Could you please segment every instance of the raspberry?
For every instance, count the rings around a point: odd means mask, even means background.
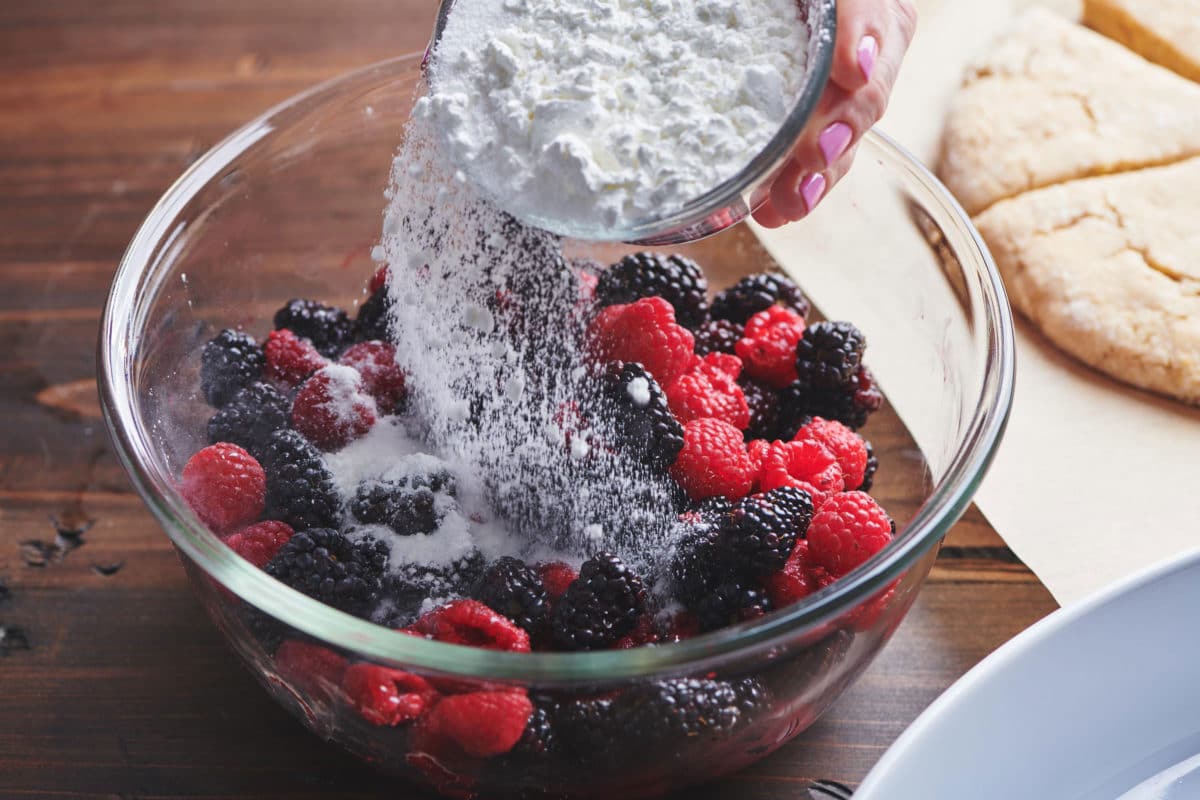
[[[754,578],[761,578],[784,567],[798,539],[804,536],[813,515],[812,501],[805,492],[790,486],[783,486],[764,493],[741,499],[723,520],[720,528],[722,547],[734,569],[741,575]]]
[[[298,530],[311,527],[328,527],[336,524],[340,518],[341,498],[320,452],[298,432],[286,428],[272,434],[265,450],[262,463],[266,472],[267,508],[272,516],[283,520]]]
[[[290,401],[273,386],[262,382],[255,382],[243,388],[208,420],[207,431],[209,443],[228,442],[241,446],[257,458],[261,458],[271,434],[280,429],[288,427],[290,414]]]
[[[759,618],[772,610],[771,602],[765,592],[754,587],[740,582],[732,581],[717,585],[707,592],[695,605],[693,610],[698,620],[701,631],[711,631]]]
[[[473,594],[481,602],[514,622],[531,635],[540,634],[548,622],[550,610],[549,597],[537,571],[519,559],[506,556],[497,560],[483,575]]]
[[[298,690],[309,699],[331,700],[339,687],[347,665],[346,659],[325,647],[301,640],[287,640],[280,644],[274,655],[275,672],[284,682]]]
[[[690,371],[682,376],[667,388],[666,396],[671,410],[679,421],[685,424],[694,420],[708,417],[720,419],[742,430],[749,425],[750,411],[741,387],[737,384],[736,379],[741,369],[741,362],[734,356],[718,353],[707,356]]]
[[[386,544],[367,536],[353,540],[333,529],[312,528],[295,534],[278,551],[264,569],[268,574],[285,584],[327,605],[352,614],[361,615],[379,601],[382,575],[386,567],[390,551]]]
[[[844,425],[836,421],[827,420],[820,417],[814,417],[812,421],[800,429],[793,441],[814,441],[823,445],[836,457],[844,476],[844,489],[849,490],[857,489],[862,485],[869,455],[864,440]]]
[[[864,492],[869,491],[873,488],[874,478],[879,466],[872,444],[868,441],[863,440],[867,454],[867,459],[864,471],[864,476],[859,489]]]
[[[261,569],[275,556],[280,548],[290,540],[294,533],[292,527],[281,521],[268,520],[242,529],[224,539],[226,545],[252,564]]]
[[[371,289],[371,294],[360,306],[353,324],[353,337],[357,342],[374,340],[387,341],[394,339],[391,328],[393,321],[391,299],[386,286]]]
[[[533,711],[533,704],[524,693],[509,690],[465,693],[443,698],[433,709],[429,718],[429,726],[434,733],[449,738],[469,755],[482,758],[493,757],[511,751],[520,740]]]
[[[629,305],[614,305],[603,309],[589,327],[589,341],[594,354],[601,361],[640,362],[661,385],[669,385],[690,368],[694,360],[694,340],[691,332],[675,323],[674,308],[660,297],[643,298]]]
[[[495,650],[517,652],[530,652],[529,635],[511,621],[477,600],[458,600],[438,608],[424,615],[411,627],[411,631],[438,641]]]
[[[631,303],[646,297],[659,297],[671,304],[679,324],[693,330],[702,324],[708,314],[707,282],[700,267],[695,262],[680,255],[664,255],[647,252],[640,252],[626,256],[599,274],[596,295],[599,305],[606,306]]]
[[[282,329],[270,331],[264,345],[265,361],[265,373],[268,378],[289,388],[294,388],[304,382],[309,376],[329,363],[308,340],[299,338],[290,330]]]
[[[552,616],[553,636],[558,645],[567,650],[591,650],[609,647],[619,639],[632,631],[645,608],[646,591],[642,580],[615,555],[602,552],[582,564],[579,578],[571,584],[554,609]]]
[[[810,552],[815,565],[822,567],[835,577],[844,575],[884,548],[892,540],[892,523],[885,511],[866,492],[852,491],[836,495],[825,503],[814,517],[808,531]]]
[[[367,663],[356,663],[347,668],[342,678],[341,685],[349,703],[366,721],[373,725],[394,727],[421,717],[434,705],[438,697],[436,689],[426,680],[412,673]]]
[[[314,300],[293,299],[275,313],[273,322],[275,329],[289,329],[299,337],[308,339],[322,355],[328,358],[334,358],[352,339],[353,325],[343,310],[324,305]]]
[[[718,294],[712,303],[712,317],[743,324],[752,316],[778,303],[802,317],[807,317],[811,309],[809,302],[794,282],[784,276],[770,273],[761,273],[745,277],[732,287]]]
[[[841,491],[844,485],[844,477],[836,458],[823,444],[809,440],[788,442],[772,442],[764,455],[759,484],[761,491],[768,491],[783,486],[792,486],[807,491],[812,499],[814,508],[819,509],[831,494]]]
[[[407,400],[406,375],[396,362],[396,352],[394,346],[378,341],[370,341],[353,345],[342,354],[339,363],[352,367],[360,374],[365,391],[374,398],[379,411],[384,414],[393,414],[402,411]]]
[[[389,277],[389,273],[387,265],[381,265],[374,272],[368,284],[367,289],[369,293],[374,293],[385,287]]]
[[[722,319],[714,319],[707,322],[694,332],[696,354],[702,356],[718,352],[723,353],[734,354],[737,341],[743,336],[744,328],[741,324]]]
[[[796,545],[782,570],[768,577],[764,583],[764,587],[775,608],[781,608],[799,601],[816,590],[816,585],[809,572],[810,563],[809,546],[807,540],[800,540]]]
[[[743,377],[739,382],[749,410],[749,423],[744,434],[748,440],[758,439],[771,440],[778,438],[782,405],[778,393],[773,389],[753,380]]]
[[[552,604],[557,603],[572,582],[578,578],[578,572],[569,565],[563,562],[538,563],[537,568],[549,600]]]
[[[674,461],[683,445],[682,428],[669,409],[667,398],[658,383],[641,364],[617,362],[604,365],[597,396],[589,399],[588,412],[608,424],[609,431],[622,451],[655,469],[665,469]]]
[[[777,306],[771,307],[752,316],[746,325],[744,334],[735,347],[735,352],[744,361],[747,375],[775,388],[784,388],[796,380],[796,348],[805,330],[804,320],[790,310]]]
[[[350,367],[334,365],[321,369],[304,383],[293,404],[292,417],[293,427],[315,445],[326,451],[335,451],[367,433],[377,420],[374,401],[364,393],[362,380],[357,372]]]
[[[640,618],[631,632],[617,640],[613,645],[613,649],[629,649],[659,642],[659,636],[655,624],[654,617],[649,614],[643,614]]]
[[[263,351],[257,344],[254,338],[243,332],[226,328],[205,345],[201,354],[201,389],[209,404],[219,408],[233,398],[239,390],[257,380],[261,377],[265,361]]]
[[[865,335],[851,323],[826,321],[813,324],[804,329],[803,335],[796,347],[795,366],[800,386],[807,389],[828,390],[844,387],[851,382],[860,366],[866,345]]]
[[[183,469],[180,492],[200,519],[217,534],[225,534],[254,522],[263,513],[266,488],[266,477],[263,469],[257,460],[241,447],[228,443],[218,443],[204,448],[192,456]]]
[[[708,418],[691,421],[684,426],[684,446],[671,469],[671,474],[693,500],[702,500],[709,497],[722,496],[733,499],[742,497],[749,493],[754,483],[755,470],[747,451],[741,431],[726,421]]]

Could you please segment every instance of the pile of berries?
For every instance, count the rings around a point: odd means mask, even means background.
[[[849,322],[808,322],[811,306],[792,281],[775,274],[753,275],[711,298],[700,266],[685,257],[643,252],[606,267],[582,266],[576,278],[588,299],[581,365],[596,378],[570,411],[582,419],[603,416],[604,447],[671,483],[681,500],[669,524],[676,534],[660,574],[639,574],[612,552],[593,553],[576,568],[563,562],[530,563],[509,555],[487,564],[477,551],[448,567],[391,564],[389,547],[368,531],[382,525],[401,535],[432,533],[457,506],[457,477],[448,471],[427,471],[362,483],[351,498],[341,497],[325,459],[376,426],[408,412],[407,375],[389,341],[387,276],[377,272],[356,317],[313,300],[293,299],[275,314],[274,327],[261,343],[243,331],[223,330],[202,349],[200,390],[215,410],[207,426],[209,442],[183,468],[180,489],[199,517],[237,553],[276,579],[337,609],[428,639],[510,652],[591,650],[660,645],[750,620],[803,599],[854,569],[889,544],[895,525],[869,494],[877,463],[871,447],[857,432],[883,400],[863,359],[866,337]],[[587,702],[531,697],[523,690],[434,679],[345,659],[306,641],[281,637],[274,657],[280,674],[338,697],[371,726],[411,725],[424,753],[445,745],[470,758],[527,758],[551,750],[590,753],[595,730],[652,729],[708,737],[725,736],[767,701],[769,690],[753,681],[670,680]],[[458,598],[420,614],[428,597]]]

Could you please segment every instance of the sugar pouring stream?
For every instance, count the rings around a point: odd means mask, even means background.
[[[696,241],[739,223],[761,204],[815,108],[829,77],[836,31],[836,0],[799,0],[796,20],[785,20],[779,12],[793,0],[758,0],[750,5],[723,0],[590,4],[568,9],[544,0],[442,0],[425,62],[426,96],[417,104],[443,133],[443,144],[460,169],[459,179],[478,185],[500,208],[527,224],[570,238],[654,246]],[[453,57],[448,79],[442,79],[443,44]],[[504,29],[505,19],[529,25],[523,30]],[[637,43],[637,54],[623,47],[625,41]],[[468,7],[474,18],[454,17]],[[566,46],[551,35],[566,32]]]

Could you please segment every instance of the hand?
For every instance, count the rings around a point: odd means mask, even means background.
[[[917,14],[910,0],[839,0],[837,35],[830,80],[813,115],[787,163],[772,185],[768,200],[754,212],[754,219],[765,227],[774,228],[806,216],[848,170],[853,160],[859,139],[883,116],[903,58],[915,32]]]

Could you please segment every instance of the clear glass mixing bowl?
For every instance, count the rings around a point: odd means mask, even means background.
[[[274,310],[293,297],[312,297],[349,307],[361,301],[373,265],[368,254],[380,234],[389,171],[419,76],[419,59],[401,57],[334,80],[283,104],[234,133],[193,165],[159,201],[131,243],[114,280],[100,335],[101,397],[113,440],[132,481],[175,545],[207,611],[264,687],[310,729],[410,782],[458,796],[636,797],[690,784],[742,767],[772,752],[816,720],[873,659],[911,605],[944,535],[967,506],[1001,437],[1011,399],[1014,366],[1011,320],[998,276],[966,217],[929,173],[883,136],[867,136],[851,176],[829,200],[838,213],[811,222],[810,264],[822,264],[822,279],[852,291],[869,277],[868,301],[887,305],[882,318],[917,332],[900,356],[929,377],[921,399],[921,451],[895,424],[876,442],[880,463],[875,492],[899,523],[895,543],[846,577],[792,606],[758,620],[671,645],[610,652],[512,654],[417,639],[340,613],[278,583],[225,547],[189,509],[176,487],[182,465],[202,445],[209,410],[199,393],[198,365],[201,346],[223,327],[242,326],[258,337],[266,334]],[[460,685],[525,687],[538,703],[560,708],[683,675],[757,681],[770,702],[756,707],[733,732],[685,737],[658,730],[596,730],[543,753],[483,759],[437,746],[408,727],[373,726],[349,706],[339,680],[347,663],[361,660]],[[730,277],[772,267],[753,245],[719,248],[723,236],[747,236],[742,227],[681,250]],[[868,240],[888,261],[874,269],[844,256]],[[886,343],[888,331],[867,328],[868,337]]]

